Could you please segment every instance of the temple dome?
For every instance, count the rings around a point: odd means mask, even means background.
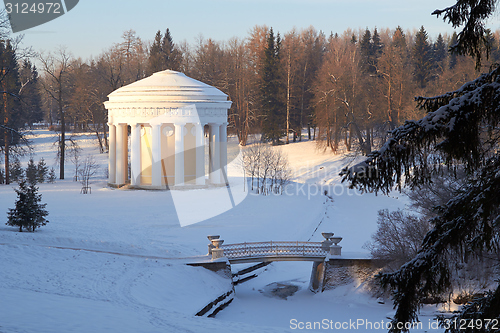
[[[227,98],[228,96],[218,89],[212,86],[191,78],[180,72],[170,70],[166,70],[155,73],[150,76],[120,88],[108,95],[109,101],[105,103],[111,107],[116,103],[126,103],[149,102],[156,103],[161,102],[178,103],[228,103]]]

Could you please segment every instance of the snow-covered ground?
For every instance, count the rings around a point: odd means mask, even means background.
[[[71,181],[75,169],[68,158],[65,179],[52,184],[39,184],[40,192],[49,212],[49,223],[34,233],[20,232],[15,228],[6,226],[0,218],[0,332],[293,332],[310,322],[322,322],[322,330],[326,330],[325,319],[333,324],[361,320],[373,323],[387,322],[393,311],[391,304],[379,304],[359,286],[349,285],[318,294],[311,293],[308,288],[312,264],[305,262],[283,262],[270,264],[257,278],[237,286],[234,302],[213,319],[194,317],[195,313],[230,288],[230,281],[202,268],[186,266],[189,257],[205,255],[207,250],[207,235],[218,234],[228,243],[276,240],[302,240],[321,241],[321,231],[331,231],[342,238],[343,254],[357,256],[368,256],[363,246],[376,229],[377,210],[384,208],[395,209],[405,207],[406,199],[398,193],[391,197],[360,194],[339,183],[338,171],[353,157],[332,155],[317,150],[314,142],[303,142],[277,147],[287,153],[295,177],[285,196],[266,196],[247,195],[236,207],[202,222],[183,227],[179,224],[171,193],[167,191],[119,190],[107,187],[104,173],[107,163],[107,154],[99,154],[93,136],[81,135],[75,138],[83,149],[82,156],[92,153],[101,166],[100,175],[92,185],[92,195],[80,194],[81,184]],[[33,137],[35,163],[43,156],[48,165],[56,167],[53,133],[40,130]],[[287,299],[271,298],[264,287],[277,281],[297,286],[299,290]],[[16,196],[12,185],[0,185],[0,212],[6,213],[14,204]],[[233,190],[243,192],[243,181],[241,169],[235,164],[228,171]],[[199,202],[192,209],[209,209],[211,202]],[[362,326],[351,327],[342,331],[373,331]],[[428,317],[423,316],[423,331],[428,331]],[[326,188],[333,197],[333,203],[322,194]]]

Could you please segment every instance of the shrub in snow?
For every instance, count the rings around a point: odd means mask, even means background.
[[[373,258],[378,259],[389,260],[388,267],[392,270],[396,269],[416,255],[420,249],[423,240],[426,234],[430,229],[430,224],[424,218],[399,210],[390,212],[386,209],[378,211],[377,230],[372,237],[372,241],[365,244],[365,248],[369,249]]]
[[[48,214],[47,210],[45,210],[46,204],[41,204],[41,194],[38,193],[38,187],[33,183],[29,183],[25,178],[19,182],[19,188],[15,189],[18,198],[15,203],[15,208],[10,208],[8,214],[8,219],[6,225],[19,227],[19,231],[22,232],[24,228],[30,231],[34,232],[36,228],[43,226],[48,222],[45,218]]]

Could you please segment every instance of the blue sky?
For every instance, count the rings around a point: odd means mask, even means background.
[[[193,45],[199,35],[223,42],[234,36],[245,38],[252,26],[265,24],[284,34],[295,26],[297,29],[306,28],[311,25],[328,34],[332,31],[341,33],[348,28],[394,28],[400,25],[406,30],[424,26],[432,39],[440,32],[453,32],[451,26],[430,14],[434,9],[446,7],[453,4],[455,0],[421,0],[417,1],[375,0],[188,0],[174,1],[162,0],[81,0],[75,8],[61,17],[37,27],[24,31],[23,46],[33,46],[35,51],[50,51],[64,45],[74,56],[88,59],[91,55],[95,57],[114,43],[120,42],[122,33],[132,28],[144,40],[152,40],[157,30],[165,31],[169,27],[175,43],[184,40]],[[492,24],[494,30],[499,27]]]

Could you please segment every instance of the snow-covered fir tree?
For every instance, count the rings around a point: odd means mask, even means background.
[[[22,179],[19,183],[19,188],[15,190],[17,194],[17,199],[15,203],[15,208],[10,208],[8,214],[8,219],[6,225],[19,227],[19,232],[23,232],[23,228],[33,232],[37,229],[49,222],[44,218],[48,215],[48,211],[45,208],[47,204],[40,204],[42,195],[38,193],[38,188],[35,183],[29,182],[25,179]]]
[[[29,183],[37,183],[37,173],[38,173],[36,164],[35,163],[33,158],[32,156],[29,160],[25,173],[27,179]]]
[[[450,288],[452,276],[446,261],[446,255],[451,251],[465,257],[500,256],[500,163],[500,69],[497,65],[489,72],[466,84],[457,90],[432,98],[417,97],[418,105],[427,111],[427,115],[417,121],[409,121],[391,132],[392,136],[379,150],[371,153],[365,161],[342,171],[345,180],[350,181],[351,186],[367,191],[388,193],[395,187],[400,189],[404,186],[412,188],[431,182],[432,175],[445,169],[464,168],[467,173],[465,187],[451,200],[438,208],[439,215],[431,220],[433,228],[425,237],[421,249],[416,256],[394,272],[379,275],[381,283],[393,291],[393,299],[396,311],[393,323],[417,321],[422,298],[442,293]],[[485,21],[494,11],[496,0],[474,1],[458,0],[455,5],[442,10],[437,10],[433,14],[441,15],[455,26],[464,26],[453,49],[459,53],[473,56],[479,66],[487,45]],[[455,316],[457,320],[500,319],[500,287],[498,279],[495,286],[482,297],[468,304]],[[497,328],[484,326],[480,327],[467,327],[467,332],[493,332]],[[448,332],[465,332],[454,326],[448,328]],[[391,332],[400,332],[395,324]]]

